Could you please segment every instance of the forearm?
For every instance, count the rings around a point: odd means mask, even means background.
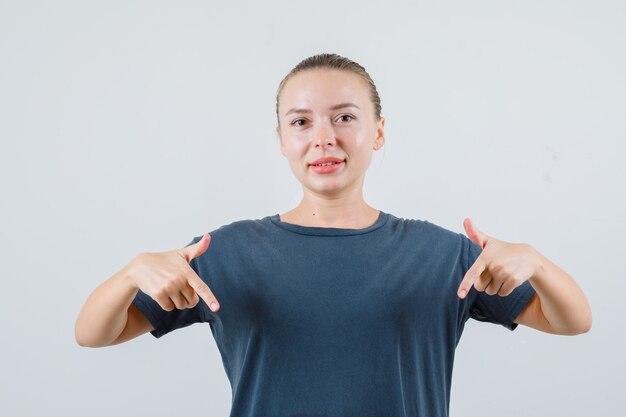
[[[543,315],[557,333],[564,335],[573,335],[586,332],[591,328],[592,318],[591,308],[585,295],[572,277],[540,253],[535,249],[539,263],[536,273],[528,280],[536,291],[540,299]]]
[[[125,327],[128,316],[128,309],[138,291],[127,274],[126,266],[95,289],[85,303],[75,323],[75,335],[77,343],[82,346],[95,347],[109,346],[121,333]]]

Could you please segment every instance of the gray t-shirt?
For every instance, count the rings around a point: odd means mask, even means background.
[[[459,299],[456,292],[465,273],[481,252],[481,248],[465,236],[424,220],[404,219],[381,211],[376,223],[364,229],[308,227],[282,222],[277,214],[260,219],[236,221],[212,231],[210,246],[202,255],[192,260],[190,265],[209,286],[220,303],[220,310],[214,314],[202,300],[192,309],[165,311],[151,298],[139,290],[134,302],[156,329],[150,333],[158,338],[176,329],[208,321],[232,389],[231,416],[280,417],[400,416],[441,417],[448,416],[452,372],[455,350],[468,318],[500,324],[513,331],[517,326],[513,321],[536,292],[527,280],[506,297],[488,295],[472,288],[465,299]],[[200,241],[199,235],[189,245]]]

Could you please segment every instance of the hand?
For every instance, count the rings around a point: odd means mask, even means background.
[[[209,245],[211,238],[209,234],[204,234],[201,240],[192,245],[176,250],[158,253],[143,253],[135,257],[128,266],[128,274],[136,287],[151,297],[166,311],[171,311],[175,308],[180,309],[195,307],[199,301],[199,295],[214,312],[219,309],[219,304],[209,288],[189,265],[190,261],[205,252]]]
[[[476,228],[470,218],[465,218],[464,225],[467,236],[483,249],[481,253],[466,273],[457,291],[458,296],[463,299],[473,286],[478,291],[484,291],[490,295],[507,296],[516,288],[535,274],[539,261],[535,251],[530,245],[523,243],[511,243],[499,240],[483,233]]]

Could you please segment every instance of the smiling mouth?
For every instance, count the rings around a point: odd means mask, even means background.
[[[332,158],[335,160],[332,160],[317,164],[310,163],[309,166],[318,166],[316,167],[323,166],[329,166],[339,164],[346,162],[346,160],[344,159],[339,160],[338,158]]]
[[[324,166],[335,165],[339,163],[342,163],[340,162],[327,162],[329,163],[325,163],[313,165],[311,166]]]
[[[309,165],[310,169],[319,174],[329,174],[338,171],[345,162],[345,160],[340,162],[328,162],[326,163],[313,165],[313,164]]]

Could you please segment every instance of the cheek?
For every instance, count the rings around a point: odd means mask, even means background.
[[[283,148],[283,154],[288,160],[290,165],[295,167],[302,166],[306,161],[306,147],[302,145],[289,144]]]
[[[352,147],[352,152],[359,155],[359,159],[363,158],[373,151],[374,143],[374,139],[368,135],[362,133],[354,137],[353,145]]]
[[[370,130],[364,129],[360,129],[357,131],[355,131],[353,136],[355,143],[358,147],[366,147],[373,143],[376,136],[376,132],[372,133]]]

